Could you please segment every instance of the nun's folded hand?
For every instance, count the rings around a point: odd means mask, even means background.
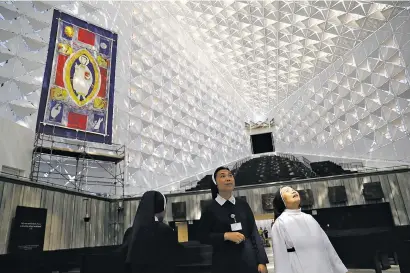
[[[258,267],[258,272],[261,273],[268,273],[268,271],[266,265],[262,264],[259,264]]]
[[[224,235],[224,240],[226,241],[230,241],[235,243],[238,244],[244,241],[245,239],[244,235],[238,232],[226,232]]]

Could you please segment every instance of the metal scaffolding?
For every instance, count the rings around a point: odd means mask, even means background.
[[[89,142],[84,140],[63,138],[52,134],[47,134],[43,132],[37,132],[35,137],[30,178],[34,181],[42,182],[66,187],[74,189],[78,191],[91,192],[103,196],[124,196],[124,184],[125,170],[124,166],[125,152],[125,146],[116,144],[111,145]]]

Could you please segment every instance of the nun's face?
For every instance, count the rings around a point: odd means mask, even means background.
[[[290,187],[285,187],[281,189],[281,193],[284,203],[285,201],[286,208],[291,209],[295,209],[299,208],[300,202],[300,197],[297,191]]]
[[[227,170],[220,170],[216,175],[216,180],[219,193],[220,192],[232,192],[234,189],[235,185],[235,181],[231,171]]]
[[[165,217],[165,209],[164,211],[156,214],[155,215],[158,219],[161,223],[164,219]]]

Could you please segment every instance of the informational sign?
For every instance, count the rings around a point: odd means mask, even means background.
[[[16,210],[16,214],[12,224],[12,227],[10,235],[9,248],[9,252],[13,253],[29,251],[42,251],[44,244],[45,230],[47,214],[47,209],[39,208],[33,208],[29,207],[17,206]]]
[[[53,17],[48,54],[43,83],[37,123],[37,131],[64,137],[111,144],[112,138],[112,125],[114,94],[114,87],[117,41],[117,34],[111,32],[59,11],[55,10]]]

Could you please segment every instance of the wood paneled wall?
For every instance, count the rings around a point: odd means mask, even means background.
[[[338,206],[350,206],[376,203],[373,201],[366,201],[363,196],[362,192],[364,183],[373,182],[381,182],[385,198],[378,202],[389,202],[392,212],[394,218],[394,222],[396,226],[410,225],[410,170],[402,170],[393,172],[383,172],[368,174],[349,175],[344,178],[326,178],[312,179],[304,181],[292,181],[260,186],[238,188],[235,192],[235,196],[245,196],[255,215],[266,214],[262,207],[261,195],[268,193],[275,193],[281,185],[289,185],[297,189],[311,189],[314,195],[314,204],[313,209],[328,208]],[[212,198],[210,192],[201,192],[199,193],[190,193],[170,195],[168,197],[166,220],[173,221],[171,205],[175,202],[186,202],[187,212],[187,220],[195,220],[200,219],[201,214],[200,209],[200,200],[204,200]],[[329,203],[328,192],[328,187],[334,186],[345,185],[348,200],[346,204],[337,205]],[[139,200],[125,201],[124,220],[124,228],[130,227],[138,205]]]
[[[0,254],[6,253],[9,239],[12,220],[14,218],[17,205],[40,208],[47,208],[47,213],[46,230],[44,246],[44,250],[51,250],[111,245],[115,242],[117,236],[115,236],[115,226],[110,222],[112,208],[111,200],[97,199],[90,196],[78,195],[73,192],[67,192],[27,185],[10,181],[0,181]],[[83,219],[86,209],[86,201],[83,200],[88,198],[88,205],[91,218],[89,222],[85,223]]]
[[[55,188],[41,186],[33,183],[5,180],[0,177],[0,254],[6,253],[11,224],[17,205],[47,209],[47,218],[44,250],[52,250],[121,244],[124,232],[131,225],[139,203],[139,198],[124,200],[122,212],[118,210],[119,200],[112,200]],[[365,174],[350,175],[343,178],[324,178],[301,181],[294,181],[258,186],[238,188],[235,192],[235,196],[245,196],[253,211],[257,215],[265,214],[262,208],[261,195],[267,193],[275,193],[280,186],[290,185],[298,189],[312,189],[314,196],[314,204],[313,209],[326,208],[338,205],[331,205],[328,198],[328,186],[345,185],[348,199],[346,206],[370,204],[362,195],[363,183],[380,181],[382,186],[385,198],[379,202],[389,202],[396,226],[410,225],[410,170],[405,170]],[[195,220],[201,218],[200,205],[200,200],[210,199],[212,194],[205,192],[174,194],[168,196],[166,220],[173,221],[171,203],[185,201],[187,210],[187,220]],[[89,212],[91,217],[90,222],[85,223],[83,219],[86,211],[84,199],[88,199]]]

